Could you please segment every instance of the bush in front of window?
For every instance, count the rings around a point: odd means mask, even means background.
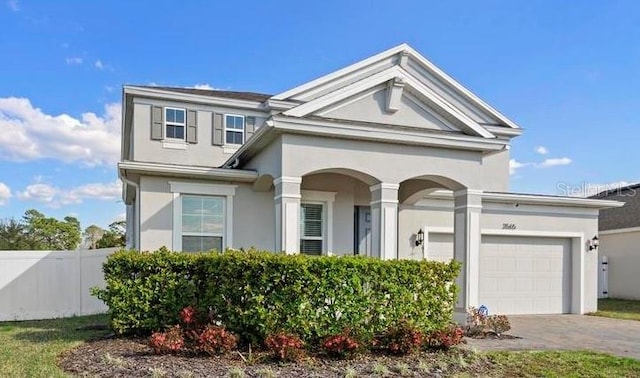
[[[104,265],[106,289],[93,289],[94,294],[108,305],[113,329],[119,334],[145,334],[179,322],[178,313],[189,305],[200,313],[208,314],[211,321],[238,335],[243,342],[260,343],[266,336],[284,331],[296,334],[306,343],[314,344],[345,329],[349,329],[365,341],[406,319],[425,333],[445,328],[451,320],[457,291],[455,282],[460,266],[458,262],[445,263],[430,261],[395,260],[387,261],[363,257],[310,257],[302,255],[287,255],[253,250],[198,254],[173,253],[163,249],[152,253],[123,251],[112,254]]]

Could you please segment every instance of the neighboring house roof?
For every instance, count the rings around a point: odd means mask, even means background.
[[[223,98],[227,98],[250,101],[263,102],[272,97],[272,95],[252,92],[235,91],[215,90],[191,88],[179,87],[151,86],[133,85],[132,87],[153,89],[171,92],[204,96]]]
[[[606,190],[589,198],[598,199],[617,200],[625,203],[624,207],[607,209],[601,211],[599,217],[599,231],[640,227],[640,183],[638,183],[619,188]]]

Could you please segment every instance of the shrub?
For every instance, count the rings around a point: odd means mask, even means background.
[[[441,349],[448,349],[459,344],[463,341],[464,333],[463,329],[455,325],[451,325],[446,328],[436,331],[429,335],[427,342],[427,345],[432,348]]]
[[[506,315],[490,315],[487,320],[487,324],[490,330],[496,334],[499,337],[505,332],[509,331],[511,328],[510,323]]]
[[[202,351],[210,355],[222,354],[235,349],[237,342],[237,336],[222,327],[210,325],[199,333],[197,340],[197,348]]]
[[[344,330],[342,333],[335,335],[330,336],[324,339],[321,345],[322,349],[328,354],[332,356],[338,357],[342,357],[351,355],[357,351],[360,347],[360,344],[355,337],[352,336],[350,330]]]
[[[150,344],[153,349],[155,353],[159,354],[174,353],[179,351],[183,348],[184,344],[184,340],[181,328],[177,325],[170,328],[164,332],[154,332],[151,336],[150,340]]]
[[[416,327],[404,320],[402,320],[399,324],[388,328],[385,332],[377,337],[374,342],[374,346],[382,349],[389,353],[397,355],[406,355],[419,349],[423,343],[424,339],[423,333]]]
[[[196,324],[196,309],[191,306],[189,306],[182,309],[179,314],[180,319],[184,325],[192,326]]]
[[[284,329],[298,335],[306,342],[315,343],[348,327],[366,340],[380,333],[403,318],[410,318],[421,330],[430,331],[443,328],[451,319],[457,291],[455,280],[459,270],[459,263],[401,260],[386,261],[363,257],[310,257],[303,255],[286,255],[252,250],[194,254],[175,253],[163,249],[152,253],[122,251],[111,255],[104,265],[106,288],[92,291],[109,306],[112,328],[119,334],[130,333],[145,334],[180,322],[179,312],[191,305],[196,314],[211,314],[208,320],[223,325],[245,342],[260,343],[269,335]]]
[[[273,357],[281,361],[298,361],[304,354],[303,348],[304,344],[302,340],[298,336],[285,333],[277,333],[267,337],[264,344],[271,353]]]

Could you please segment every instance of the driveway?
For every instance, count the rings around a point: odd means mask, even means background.
[[[615,355],[640,359],[640,321],[624,320],[592,316],[576,315],[535,315],[527,316],[509,316],[512,328],[508,333],[521,339],[498,340],[486,339],[481,340],[473,339],[467,339],[467,347],[482,350],[521,350],[552,349],[581,350],[585,349],[603,352]]]

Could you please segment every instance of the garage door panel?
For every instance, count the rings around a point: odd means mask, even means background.
[[[570,239],[497,236],[483,236],[480,254],[480,275],[479,290],[480,304],[486,305],[492,313],[509,314],[541,314],[564,313],[570,311]]]

